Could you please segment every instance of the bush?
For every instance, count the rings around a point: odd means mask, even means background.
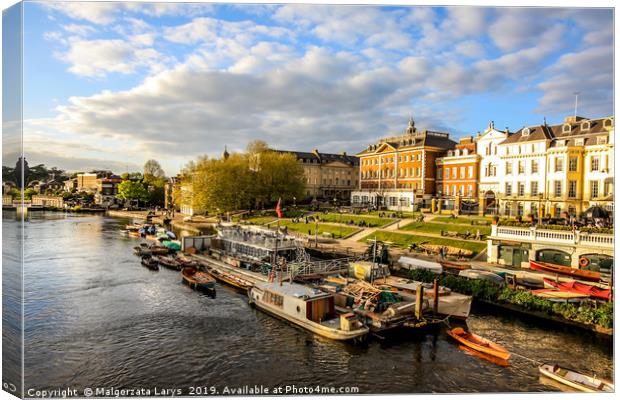
[[[567,320],[609,328],[613,327],[613,303],[602,304],[598,303],[578,305],[571,303],[557,303],[534,295],[527,291],[502,287],[490,281],[471,279],[449,274],[442,274],[438,275],[428,270],[409,270],[408,277],[413,280],[430,283],[435,279],[439,279],[439,284],[459,293],[470,295],[475,299],[496,303],[502,303],[515,305],[530,311],[542,312],[551,315],[559,316]]]

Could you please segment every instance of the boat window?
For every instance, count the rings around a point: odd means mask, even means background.
[[[565,266],[571,266],[571,257],[569,253],[560,250],[552,249],[544,249],[536,252],[536,260],[553,264]]]

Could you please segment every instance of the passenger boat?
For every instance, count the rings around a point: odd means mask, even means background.
[[[459,276],[466,277],[472,279],[477,279],[490,281],[500,285],[504,283],[504,278],[495,273],[489,271],[476,269],[471,269],[467,270],[462,270],[459,272]]]
[[[465,331],[462,327],[457,327],[447,331],[448,335],[460,343],[479,352],[493,356],[504,360],[508,360],[511,354],[502,346],[486,339],[478,335]]]
[[[156,260],[149,256],[143,256],[141,260],[141,264],[151,270],[159,270],[158,262]]]
[[[614,392],[614,386],[613,382],[600,378],[582,373],[559,366],[555,364],[544,364],[538,368],[540,373],[563,384],[584,392],[596,393],[599,392]]]
[[[575,268],[554,264],[538,261],[530,260],[530,268],[533,270],[537,270],[550,273],[565,275],[573,277],[577,279],[592,281],[596,282],[600,281],[601,276],[600,272],[586,270]]]
[[[369,328],[363,325],[355,314],[351,313],[342,314],[338,316],[335,311],[333,294],[294,283],[261,282],[256,284],[249,291],[250,303],[254,305],[261,310],[294,324],[316,334],[330,339],[346,341],[350,340],[354,341],[363,340],[369,332]]]
[[[543,280],[546,287],[556,289],[562,292],[584,294],[591,297],[603,300],[609,300],[611,295],[611,289],[602,289],[598,287],[593,285],[589,285],[581,283],[575,281],[563,282],[557,282],[550,279],[544,278]]]
[[[159,265],[163,266],[167,268],[177,270],[181,270],[181,264],[176,260],[172,257],[168,256],[155,256],[154,258],[158,261]]]
[[[571,302],[579,302],[590,297],[586,294],[580,293],[574,293],[562,291],[555,289],[537,289],[530,292],[534,295],[546,299],[553,302],[560,302],[564,303]]]
[[[198,271],[197,269],[191,267],[183,268],[181,272],[183,280],[189,286],[194,289],[201,289],[211,291],[215,291],[215,279],[209,274],[205,272]]]
[[[210,268],[209,272],[215,279],[225,283],[241,290],[246,291],[253,286],[252,282],[251,282],[236,275],[214,268]]]

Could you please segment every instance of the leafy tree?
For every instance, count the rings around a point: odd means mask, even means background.
[[[165,174],[158,161],[154,160],[155,159],[151,159],[146,162],[144,166],[143,173],[145,181],[153,179],[164,178]]]
[[[136,200],[139,202],[147,202],[149,199],[149,194],[141,182],[128,181],[124,181],[119,184],[118,189],[118,193],[115,197],[121,200],[130,201]]]

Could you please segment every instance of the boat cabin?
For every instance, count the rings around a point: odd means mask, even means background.
[[[256,287],[262,291],[262,298],[255,297],[254,301],[261,301],[281,309],[283,313],[287,314],[296,318],[309,320],[318,323],[335,318],[336,316],[334,304],[334,298],[332,294],[323,292],[317,289],[311,288],[294,283],[279,283],[275,282],[257,284]],[[254,296],[260,296],[257,292]]]

